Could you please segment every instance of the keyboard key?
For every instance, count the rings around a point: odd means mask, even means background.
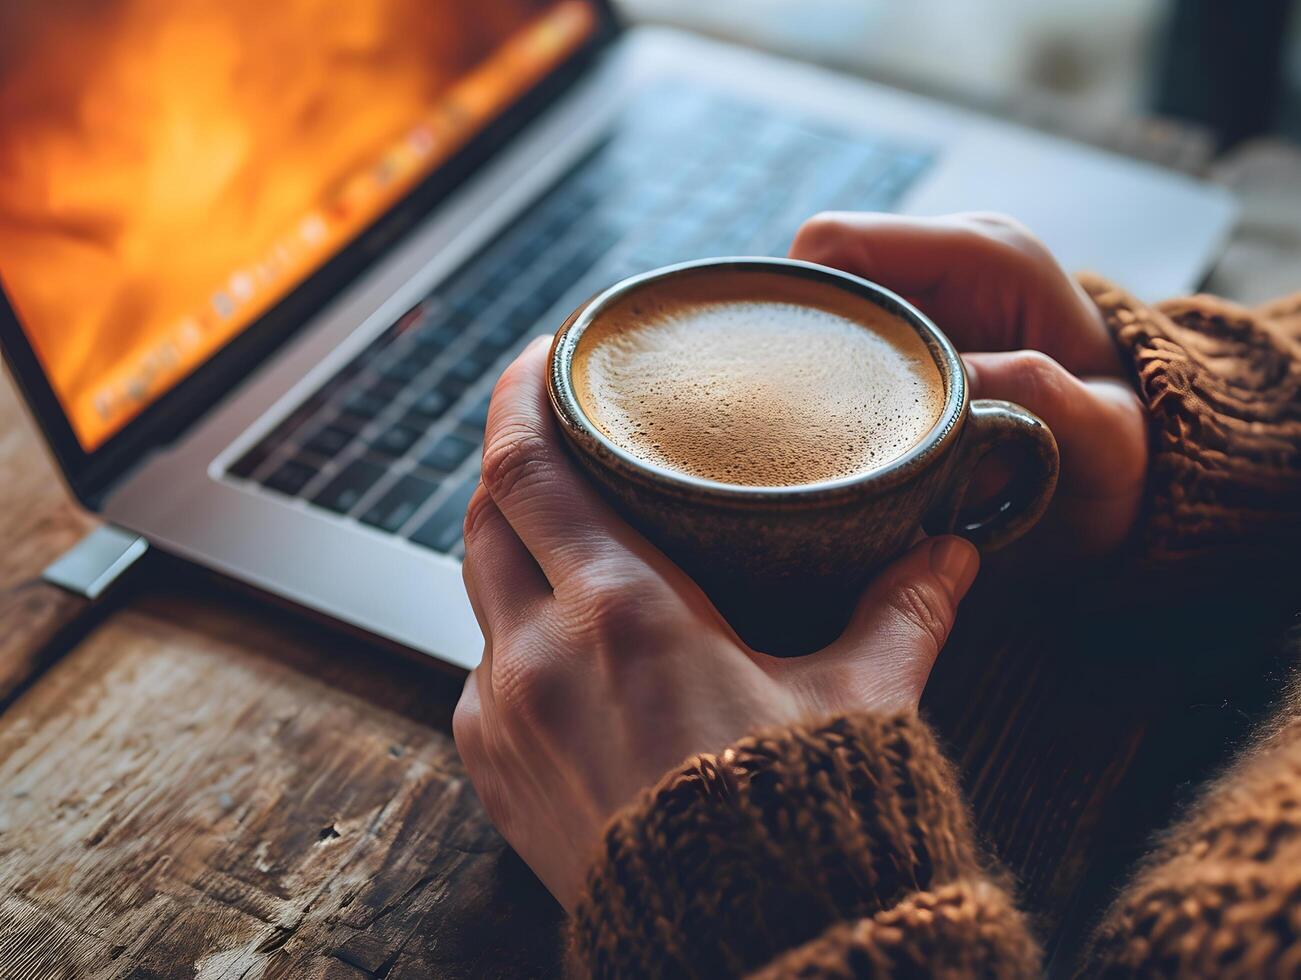
[[[464,296],[456,297],[452,301],[457,311],[468,319],[473,320],[479,316],[495,299],[495,292],[484,286]]]
[[[442,340],[444,347],[462,335],[472,322],[468,317],[454,310],[448,310],[436,331],[436,335]]]
[[[354,435],[354,436],[364,430],[370,422],[370,418],[364,418],[349,414],[344,413],[338,415],[332,420],[331,424],[336,427]]]
[[[431,424],[431,419],[413,412],[409,412],[400,419],[398,424],[414,429],[423,435],[427,431]]]
[[[251,478],[253,474],[270,456],[273,448],[270,443],[264,440],[248,451],[225,471],[230,474],[245,479]]]
[[[344,412],[357,418],[368,420],[372,419],[383,411],[389,403],[389,399],[377,395],[367,390],[353,392],[346,397],[342,407]]]
[[[328,425],[314,434],[304,445],[305,449],[327,458],[332,458],[344,449],[353,439],[353,433],[336,425]]]
[[[386,405],[405,387],[405,382],[394,378],[381,376],[378,380],[373,383],[367,390],[369,394],[380,400]]]
[[[469,383],[461,378],[448,376],[445,375],[436,382],[436,388],[451,400],[454,400],[464,393]]]
[[[558,297],[540,294],[540,292],[533,292],[520,301],[515,310],[515,314],[523,320],[525,330],[537,321],[539,317],[553,306]]]
[[[362,522],[395,534],[411,517],[419,507],[437,491],[439,484],[435,481],[414,475],[405,475],[374,504],[367,509],[360,518]]]
[[[511,288],[519,280],[520,270],[516,264],[503,262],[491,277],[482,285],[482,291],[485,296],[491,297],[494,302],[499,297]]]
[[[594,264],[597,257],[581,251],[553,271],[539,290],[540,294],[550,298],[549,306],[557,302],[575,287],[579,281]]]
[[[481,430],[485,427],[491,398],[490,394],[485,394],[461,415],[463,421]]]
[[[522,317],[513,314],[510,318],[494,325],[484,334],[484,343],[493,346],[499,351],[503,351],[513,345],[523,334],[531,324]]]
[[[615,226],[597,227],[586,234],[578,254],[583,261],[593,263],[597,261],[616,245],[623,236],[623,232]],[[588,269],[584,269],[579,275],[584,274]]]
[[[380,454],[396,458],[405,455],[424,433],[424,429],[398,423],[385,430],[378,436],[371,441],[371,447]]]
[[[266,480],[264,485],[272,489],[289,496],[296,496],[316,475],[318,471],[315,466],[300,460],[291,460],[284,463]]]
[[[450,403],[450,397],[437,389],[431,389],[422,393],[410,407],[410,412],[416,415],[432,419],[440,417]]]
[[[611,187],[605,190],[602,197],[602,213],[611,216],[618,216],[632,220],[643,220],[648,215],[657,213],[668,203],[669,195],[668,190],[662,185],[638,183]]]
[[[422,464],[439,471],[450,472],[462,463],[479,444],[457,433],[448,433],[440,438],[421,458]]]
[[[515,255],[515,262],[521,270],[531,267],[547,250],[551,243],[547,239],[532,234],[520,246]]]
[[[471,357],[486,364],[493,362],[517,339],[512,331],[495,328],[483,336],[471,353]]]
[[[288,417],[283,420],[265,437],[265,441],[275,446],[283,445],[289,438],[301,429],[313,416],[320,406],[320,400],[314,395],[301,405],[296,408]]]
[[[447,499],[442,502],[417,530],[410,535],[410,540],[417,544],[445,553],[453,549],[461,541],[466,508],[478,482],[477,478],[463,482]]]
[[[425,352],[432,352],[435,356],[448,346],[455,337],[455,333],[443,323],[437,323],[428,326],[416,332],[413,341],[416,348]]]
[[[430,362],[423,357],[418,348],[414,351],[407,352],[398,360],[385,367],[380,373],[383,378],[396,383],[401,387],[415,379]]]
[[[479,360],[489,367],[502,356],[505,346],[485,337],[471,352],[472,359]]]
[[[471,355],[467,355],[450,366],[445,377],[454,383],[461,383],[462,389],[480,378],[487,368],[488,364]]]
[[[434,362],[445,351],[445,346],[437,346],[429,344],[412,344],[400,353],[400,362],[405,367],[396,369],[400,372],[409,371],[422,371]]]
[[[384,467],[365,459],[357,459],[350,463],[328,483],[324,490],[312,499],[313,503],[338,513],[346,513],[353,509],[363,496],[379,479],[387,471]]]

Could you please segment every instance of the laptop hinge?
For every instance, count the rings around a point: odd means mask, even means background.
[[[42,576],[45,581],[92,601],[96,600],[114,585],[148,551],[148,543],[143,537],[106,523],[90,532],[46,568]]]

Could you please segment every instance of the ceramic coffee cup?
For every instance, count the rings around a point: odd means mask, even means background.
[[[1040,517],[1054,492],[1059,464],[1056,441],[1044,422],[1024,408],[1005,401],[970,400],[964,367],[953,345],[925,315],[893,292],[859,277],[814,264],[777,258],[726,258],[687,262],[631,277],[588,300],[570,316],[554,338],[548,365],[548,390],[554,413],[574,455],[616,508],[634,526],[694,578],[741,637],[755,649],[783,656],[815,651],[840,634],[871,575],[906,549],[922,531],[960,533],[985,551],[1000,548],[1024,534]],[[614,303],[634,291],[655,290],[683,277],[731,277],[753,271],[819,280],[900,317],[920,335],[938,367],[945,388],[943,408],[930,431],[908,451],[888,463],[845,478],[787,488],[728,485],[674,471],[636,457],[612,443],[585,414],[573,388],[572,367],[586,330]],[[1005,444],[1014,447],[1021,466],[1001,499],[976,514],[962,505],[971,475],[982,456]]]

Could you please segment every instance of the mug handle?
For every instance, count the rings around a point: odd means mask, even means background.
[[[966,537],[984,551],[998,550],[1019,538],[1040,519],[1054,493],[1060,465],[1058,447],[1052,432],[1041,419],[1021,406],[1004,400],[983,399],[972,402],[951,473],[951,483],[925,523],[940,533],[953,533]],[[991,451],[1002,445],[1016,445],[1027,451],[1027,459],[1002,496],[978,513],[963,511],[962,503],[979,462]]]

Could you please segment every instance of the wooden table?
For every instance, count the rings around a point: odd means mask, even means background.
[[[0,761],[0,977],[359,978],[546,976],[559,973],[560,911],[487,822],[461,767],[448,729],[460,682],[438,671],[289,617],[163,561],[154,561],[124,597],[98,609],[39,581],[40,570],[91,525],[67,500],[7,385],[0,393]],[[925,705],[959,761],[981,833],[1013,870],[1057,966],[1061,968],[1145,841],[1263,709],[1277,668],[1241,624],[1267,639],[1279,622],[1240,605],[1183,617],[1176,608],[1103,609],[1085,594],[1068,606],[1008,601],[994,583],[983,583],[937,668]],[[1248,223],[1226,262],[1231,287],[1249,296],[1261,248],[1301,256],[1301,244]],[[1248,193],[1259,173],[1240,164],[1232,173]],[[1279,221],[1276,207],[1262,207],[1262,220]],[[1282,188],[1296,187],[1296,158]]]

